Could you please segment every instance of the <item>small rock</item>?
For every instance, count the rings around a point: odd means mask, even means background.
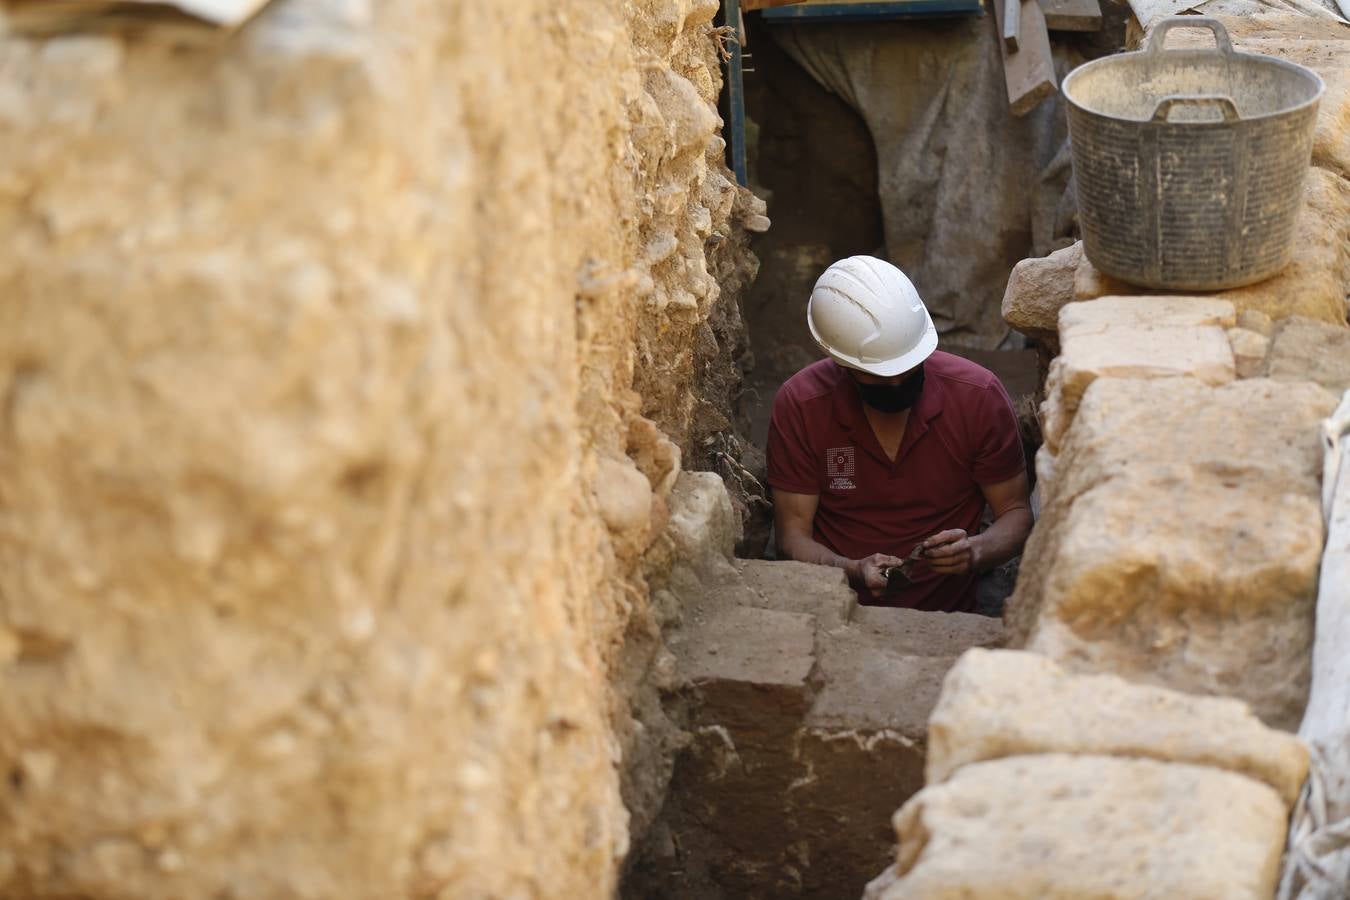
[[[627,533],[645,529],[650,519],[652,492],[650,484],[645,476],[626,457],[621,460],[614,458],[604,458],[599,463],[593,484],[593,492],[598,504],[601,517],[612,533]]]
[[[1350,388],[1350,330],[1343,325],[1333,325],[1300,317],[1291,317],[1281,322],[1272,340],[1265,362],[1265,373],[1271,378],[1282,381],[1313,381],[1338,395]]]
[[[1082,246],[1080,242],[1044,257],[1024,259],[1015,266],[1010,276],[1002,303],[1002,314],[1005,321],[1020,332],[1034,339],[1053,342],[1057,337],[1058,315],[1061,308],[1074,300],[1074,277],[1082,257]]]
[[[1227,332],[1234,359],[1237,375],[1240,379],[1254,377],[1260,374],[1269,345],[1269,339],[1261,333],[1243,328],[1229,328]]]
[[[751,232],[760,233],[766,232],[769,230],[771,223],[768,217],[764,215],[752,215],[747,217],[743,221],[743,225],[746,230]]]

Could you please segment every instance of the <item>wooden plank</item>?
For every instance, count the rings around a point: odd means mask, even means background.
[[[1010,53],[1016,53],[1019,48],[1020,16],[1020,0],[993,0],[993,2],[1003,4],[1004,14],[1000,22],[1002,39],[1006,50]]]
[[[1015,53],[1010,52],[1001,38],[998,42],[1003,61],[1008,98],[1013,115],[1021,117],[1058,90],[1045,20],[1037,0],[1021,0],[1019,48]],[[1004,14],[1003,2],[992,2],[995,12],[998,34],[1002,35]]]
[[[799,2],[762,10],[760,14],[765,21],[774,23],[819,21],[826,22],[856,22],[895,19],[924,18],[973,15],[983,15],[985,0],[893,0],[889,2],[825,2]],[[1002,0],[992,0],[996,4]]]
[[[779,6],[799,2],[799,0],[741,0],[741,8],[743,12],[747,12],[767,8]]]
[[[1049,31],[1075,31],[1082,32],[1102,30],[1102,13],[1098,0],[1039,0]]]

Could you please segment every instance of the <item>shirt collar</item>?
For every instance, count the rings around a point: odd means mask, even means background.
[[[831,360],[838,376],[833,392],[833,412],[838,422],[851,431],[861,428],[870,433],[870,426],[866,420],[861,400],[852,378],[841,366]],[[918,401],[911,410],[911,422],[921,422],[925,431],[928,422],[940,414],[944,404],[944,392],[940,378],[934,377],[933,372],[926,372],[924,385]]]

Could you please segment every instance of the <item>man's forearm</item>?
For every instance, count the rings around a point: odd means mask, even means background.
[[[1000,517],[985,531],[971,538],[978,546],[974,566],[978,572],[986,572],[1003,564],[1020,553],[1033,525],[1033,517],[1030,508],[1021,507],[1009,510]]]
[[[780,554],[797,561],[837,567],[844,569],[851,583],[856,581],[860,577],[857,569],[856,562],[838,554],[806,535],[798,534],[784,534],[779,537],[777,544]]]

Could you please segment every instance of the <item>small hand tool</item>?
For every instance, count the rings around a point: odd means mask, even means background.
[[[917,562],[925,557],[925,545],[921,542],[914,546],[910,553],[901,564],[884,568],[881,573],[887,578],[885,594],[889,595],[913,583],[912,575],[913,567]]]

